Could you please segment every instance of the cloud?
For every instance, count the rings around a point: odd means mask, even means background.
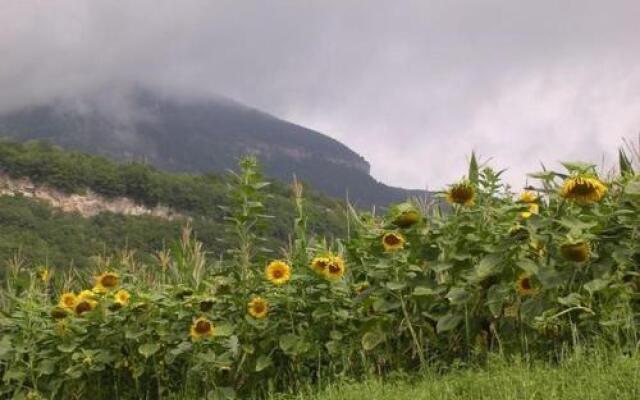
[[[640,3],[634,0],[601,2],[597,0],[517,2],[505,1],[258,1],[252,2],[147,0],[120,2],[96,0],[23,1],[7,0],[0,3],[0,53],[5,55],[0,63],[0,111],[72,95],[140,84],[185,97],[206,97],[221,93],[276,115],[322,131],[346,143],[371,161],[373,175],[387,183],[409,187],[440,187],[464,174],[466,157],[473,150],[492,159],[497,168],[509,167],[508,180],[518,186],[524,183],[523,173],[538,169],[540,160],[552,165],[559,160],[585,158],[598,163],[604,153],[610,160],[623,137],[634,137],[640,130],[640,54],[638,50]]]

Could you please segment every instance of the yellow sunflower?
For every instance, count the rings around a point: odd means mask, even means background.
[[[336,280],[341,278],[344,274],[346,269],[344,260],[339,256],[334,256],[330,258],[330,262],[326,268],[325,275],[328,279],[332,280]]]
[[[564,198],[568,200],[574,201],[579,204],[584,205],[591,204],[599,201],[604,197],[607,192],[607,186],[595,177],[583,176],[575,176],[566,179],[560,191],[560,195]]]
[[[399,250],[401,250],[404,246],[405,241],[404,237],[400,234],[396,232],[388,232],[383,236],[382,241],[383,246],[386,252],[393,252]]]
[[[114,294],[114,302],[120,305],[120,306],[124,306],[128,305],[130,299],[130,295],[128,291],[121,289]]]
[[[285,283],[290,280],[291,274],[291,269],[289,265],[285,262],[280,260],[275,260],[270,262],[267,266],[265,271],[267,279],[271,282],[276,285],[281,285]]]
[[[96,293],[91,290],[83,290],[78,294],[77,299],[78,301],[87,300],[95,300],[96,298]]]
[[[527,203],[528,211],[525,211],[520,213],[520,217],[523,219],[527,219],[531,217],[532,215],[540,213],[539,212],[539,205],[535,203]]]
[[[190,335],[193,340],[198,340],[205,337],[212,336],[214,333],[214,326],[211,321],[203,317],[198,317],[193,323],[190,329]]]
[[[248,304],[248,312],[252,317],[257,319],[261,319],[266,317],[268,313],[268,302],[264,299],[260,297],[254,297]]]
[[[535,295],[538,291],[538,289],[534,287],[530,274],[524,273],[519,276],[516,282],[516,290],[519,295],[524,296],[528,296]]]
[[[536,193],[530,191],[526,191],[522,193],[521,194],[519,198],[519,202],[529,204],[538,202],[538,197]]]
[[[93,310],[94,310],[98,303],[94,300],[88,299],[84,299],[82,300],[78,300],[78,301],[74,308],[74,312],[79,316],[86,312]]]
[[[119,284],[119,274],[112,272],[106,272],[96,277],[96,281],[95,286],[98,290],[103,289],[109,290],[117,288]]]
[[[328,257],[316,257],[312,260],[311,265],[311,267],[315,272],[319,274],[324,275],[326,271],[326,269],[330,262],[330,258]]]
[[[450,188],[447,194],[447,201],[451,204],[457,204],[465,206],[470,206],[474,204],[475,196],[475,190],[469,181],[464,181],[450,186]]]
[[[585,242],[577,242],[573,243],[566,243],[560,246],[560,251],[563,257],[567,260],[575,262],[582,262],[587,261],[590,257],[590,252],[591,252],[589,244]]]
[[[77,301],[77,296],[72,292],[67,292],[63,294],[62,294],[59,300],[59,306],[66,309],[72,309],[76,306],[78,299]]]

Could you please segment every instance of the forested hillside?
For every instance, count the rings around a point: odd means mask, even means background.
[[[107,213],[88,218],[54,209],[44,202],[22,196],[12,197],[0,197],[0,258],[3,262],[19,252],[28,263],[87,266],[90,262],[89,257],[98,254],[114,254],[123,248],[135,249],[143,258],[171,244],[179,235],[181,227],[190,219],[197,237],[214,253],[221,253],[228,244],[229,233],[222,226],[230,201],[228,197],[229,188],[233,183],[229,176],[209,174],[205,175],[171,174],[160,171],[149,165],[138,163],[118,163],[102,157],[64,150],[43,142],[16,143],[0,140],[0,170],[14,178],[28,177],[37,185],[52,187],[68,193],[83,193],[89,190],[109,198],[126,197],[148,207],[160,204],[170,207],[186,217],[171,221],[149,216],[130,216]],[[274,216],[264,228],[267,242],[284,245],[293,226],[294,212],[289,186],[279,182],[271,182],[264,200],[268,213]],[[306,206],[311,230],[318,234],[331,236],[345,232],[341,204],[309,189],[305,189]]]

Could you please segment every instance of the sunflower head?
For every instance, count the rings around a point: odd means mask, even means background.
[[[404,237],[400,234],[396,232],[388,232],[383,236],[382,240],[382,244],[386,252],[393,252],[399,250],[401,250],[404,246],[405,241]]]
[[[590,257],[591,251],[590,247],[588,243],[583,241],[578,242],[571,242],[565,243],[560,246],[560,251],[562,255],[566,260],[574,262],[583,262],[587,261]]]
[[[607,188],[605,184],[601,182],[598,178],[591,176],[582,175],[578,176],[570,177],[565,180],[559,194],[564,198],[575,202],[581,205],[586,205],[598,202],[604,197],[607,192]]]
[[[58,306],[55,307],[50,310],[50,315],[55,319],[62,319],[66,318],[69,314],[69,309]]]
[[[516,282],[516,290],[519,295],[524,296],[528,296],[535,295],[539,290],[534,286],[533,281],[530,274],[524,273],[519,276]]]
[[[276,285],[281,285],[285,283],[290,280],[291,274],[291,269],[289,265],[285,262],[280,260],[275,260],[270,262],[267,266],[265,271],[267,279],[271,282]]]
[[[124,306],[128,305],[130,298],[130,293],[123,289],[119,289],[114,295],[114,301],[115,303],[121,305],[119,306]]]
[[[344,274],[346,269],[344,260],[339,256],[332,256],[328,265],[325,271],[325,275],[328,279],[333,280],[337,280],[341,278]]]
[[[78,295],[77,297],[78,301],[87,300],[95,300],[96,298],[96,294],[94,291],[90,290],[82,290]]]
[[[475,190],[473,186],[469,181],[463,181],[458,183],[451,185],[448,192],[446,196],[447,200],[450,204],[457,204],[465,206],[470,206],[474,204],[475,196],[476,195]]]
[[[539,212],[539,205],[536,203],[528,203],[527,206],[528,210],[520,213],[520,217],[523,219],[527,219],[531,217],[532,215],[540,213]]]
[[[413,204],[409,203],[402,203],[397,205],[393,208],[391,212],[392,218],[392,223],[398,227],[403,228],[407,228],[413,225],[418,222],[421,218],[421,213]]]
[[[72,292],[66,292],[61,295],[59,301],[59,305],[61,308],[70,309],[74,309],[78,301],[77,296]]]
[[[330,262],[330,257],[316,257],[311,261],[311,266],[312,270],[321,275],[324,275],[328,266]]]
[[[266,317],[268,313],[268,302],[264,299],[260,297],[253,297],[251,301],[248,304],[248,312],[253,318],[258,319],[262,319]]]
[[[86,299],[82,300],[78,300],[77,304],[75,305],[74,310],[75,314],[79,316],[85,313],[86,312],[94,310],[98,303],[94,300]]]
[[[119,284],[119,274],[112,272],[105,272],[96,277],[96,282],[95,284],[96,288],[109,290],[117,288]]]
[[[193,340],[198,340],[202,338],[212,336],[214,333],[214,326],[211,321],[203,317],[198,317],[192,324],[190,330],[190,335]]]

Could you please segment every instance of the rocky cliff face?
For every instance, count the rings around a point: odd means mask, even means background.
[[[122,197],[110,199],[88,190],[85,194],[68,194],[51,187],[35,185],[31,180],[22,178],[18,179],[11,178],[5,172],[0,172],[0,196],[22,196],[43,201],[49,205],[65,212],[75,212],[85,217],[91,217],[106,212],[134,216],[151,216],[169,220],[186,217],[165,206],[158,206],[150,208],[137,204],[130,199]]]

